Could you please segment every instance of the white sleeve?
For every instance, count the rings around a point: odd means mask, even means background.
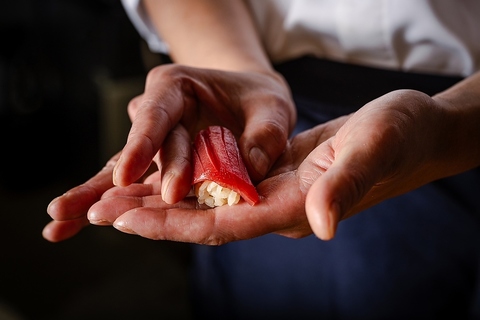
[[[147,43],[149,47],[152,52],[163,53],[168,53],[168,47],[166,43],[162,40],[156,31],[153,25],[143,7],[141,0],[121,0],[127,14],[127,15],[138,32]]]

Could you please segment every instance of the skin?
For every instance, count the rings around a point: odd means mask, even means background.
[[[475,74],[451,88],[432,97],[418,91],[402,90],[392,92],[370,102],[353,114],[319,125],[288,141],[287,137],[293,125],[295,116],[288,88],[283,80],[269,65],[246,9],[241,2],[229,1],[212,7],[210,1],[177,1],[167,10],[159,10],[162,1],[145,2],[160,33],[169,44],[176,64],[155,68],[148,76],[144,94],[132,100],[128,108],[133,127],[118,161],[118,154],[93,178],[52,201],[47,210],[54,220],[44,228],[44,237],[51,241],[60,241],[72,236],[89,223],[100,225],[112,225],[121,231],[150,238],[216,245],[271,233],[297,238],[313,234],[324,240],[333,238],[339,222],[371,206],[419,187],[429,182],[477,167],[480,163],[480,73]],[[198,205],[193,198],[187,197],[191,174],[189,141],[198,128],[208,123],[228,126],[238,136],[240,150],[261,197],[261,202],[253,207],[244,202],[232,207],[227,206],[211,209]],[[188,4],[209,13],[191,19]],[[209,35],[209,40],[196,42],[200,37],[190,37],[191,30]],[[197,27],[174,26],[180,16]],[[205,117],[214,113],[220,115],[215,119]],[[148,172],[153,159],[157,167]],[[223,26],[227,32],[214,33]],[[240,30],[238,38],[229,35]],[[229,52],[218,57],[216,52]]]

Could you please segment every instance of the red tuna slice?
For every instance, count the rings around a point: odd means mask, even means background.
[[[212,181],[225,188],[228,188],[236,192],[246,201],[251,205],[256,204],[259,200],[259,196],[249,177],[248,173],[239,151],[236,140],[231,131],[226,128],[219,126],[211,126],[206,129],[199,132],[196,137],[193,148],[194,171],[192,185],[205,181]]]

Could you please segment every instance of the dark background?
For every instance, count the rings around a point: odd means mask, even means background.
[[[119,0],[18,0],[4,2],[0,11],[0,153],[0,221],[2,229],[0,236],[0,319],[184,319],[190,316],[187,287],[188,248],[184,244],[153,241],[121,233],[109,227],[90,226],[75,237],[64,242],[52,244],[41,238],[42,229],[50,220],[45,208],[52,199],[91,177],[124,142],[129,123],[126,114],[126,105],[130,99],[141,91],[147,70],[162,60],[148,51],[127,17]]]

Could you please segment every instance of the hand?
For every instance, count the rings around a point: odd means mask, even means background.
[[[102,197],[103,193],[113,187],[112,176],[117,178],[116,182],[122,185],[145,179],[145,183],[158,179],[161,183],[162,198],[169,203],[175,203],[187,195],[191,187],[191,159],[190,148],[191,138],[199,128],[211,124],[218,124],[228,126],[240,137],[239,148],[253,179],[261,179],[284,149],[288,135],[295,120],[295,114],[288,87],[278,74],[242,73],[208,70],[169,65],[153,69],[147,79],[145,93],[131,101],[128,110],[133,123],[126,146],[122,152],[115,155],[99,173],[85,183],[76,187],[54,200],[46,210],[54,220],[46,226],[43,232],[44,237],[51,241],[61,241],[74,235],[89,223],[86,214],[89,208]],[[151,167],[152,157],[160,170],[154,176],[145,178],[146,171]]]
[[[295,112],[288,88],[282,77],[275,73],[250,72],[246,73],[192,68],[178,65],[165,65],[152,70],[147,77],[145,92],[130,103],[129,114],[133,123],[127,142],[114,170],[114,184],[121,186],[126,186],[134,182],[144,174],[154,157],[161,173],[163,201],[174,203],[184,198],[190,188],[189,180],[191,176],[189,147],[193,136],[200,128],[213,124],[227,126],[239,139],[239,149],[253,181],[262,179],[282,152],[295,121]],[[166,137],[175,135],[175,143],[166,143]]]
[[[310,225],[317,236],[322,239],[331,239],[334,235],[338,222],[382,201],[410,191],[434,180],[458,173],[459,170],[452,160],[456,155],[450,145],[460,145],[462,141],[452,141],[453,129],[458,126],[452,125],[455,112],[450,112],[456,109],[451,106],[417,91],[409,90],[402,90],[389,93],[367,104],[352,116],[335,135],[313,151],[299,168],[299,174],[304,182],[305,188],[309,188],[306,200],[306,211]]]
[[[296,136],[287,146],[286,150],[272,169],[267,179],[256,186],[261,196],[261,202],[252,207],[244,201],[232,207],[226,206],[214,208],[199,205],[194,197],[189,197],[173,205],[166,204],[161,197],[161,183],[159,179],[151,179],[151,184],[133,184],[127,187],[110,189],[103,195],[102,200],[93,205],[88,214],[91,223],[101,225],[113,225],[123,232],[135,234],[148,238],[217,245],[241,239],[247,239],[274,232],[285,236],[298,238],[312,233],[305,212],[305,199],[307,191],[297,169],[308,154],[319,144],[332,136],[348,117],[342,117]]]

